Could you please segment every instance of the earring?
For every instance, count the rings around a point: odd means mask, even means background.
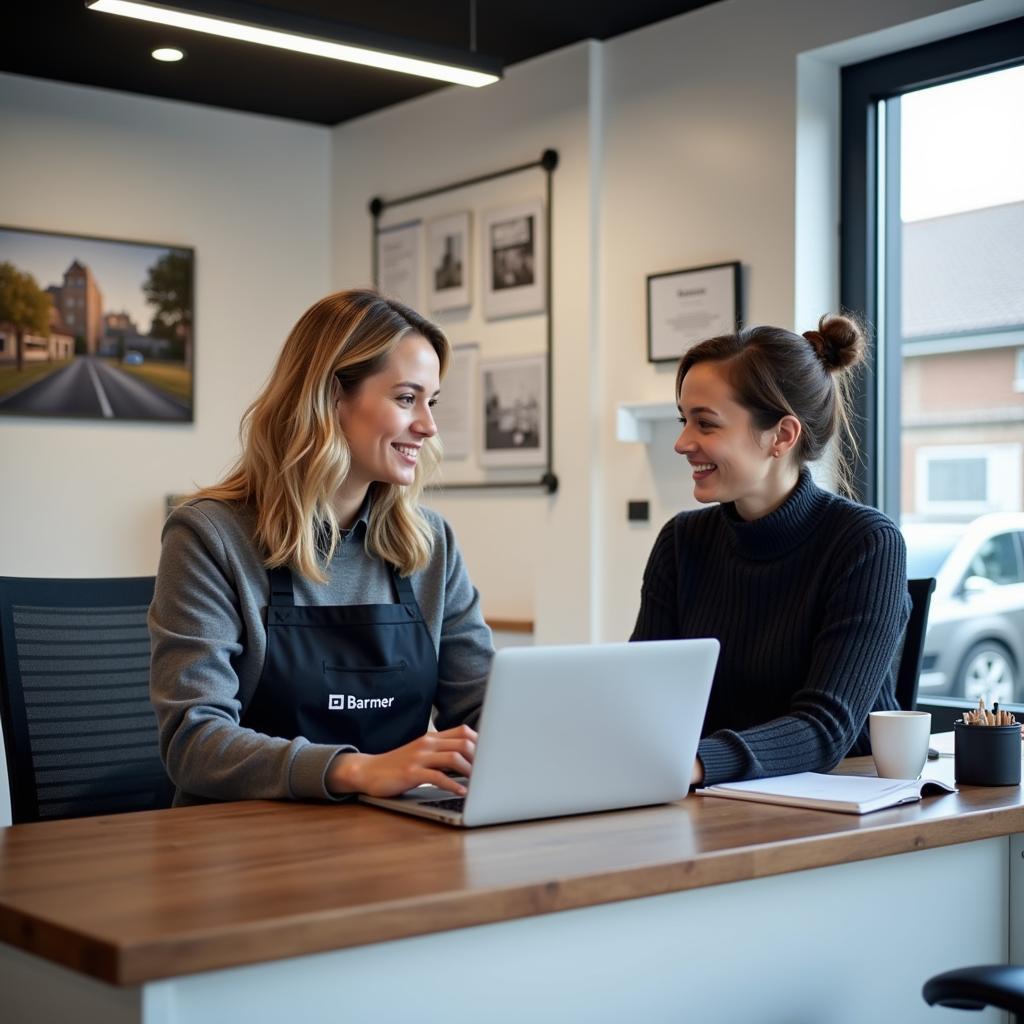
[[[772,457],[777,459],[780,457],[780,453],[778,449],[773,449],[771,455],[772,453]]]

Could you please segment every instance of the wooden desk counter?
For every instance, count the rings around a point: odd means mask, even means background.
[[[246,802],[10,827],[0,831],[0,942],[109,983],[132,986],[159,979],[375,943],[892,855],[1024,832],[1022,789],[961,787],[961,792],[861,817],[694,796],[675,805],[462,831],[364,806]],[[953,761],[944,758],[927,772],[951,781]],[[843,770],[871,774],[870,759],[850,759]]]

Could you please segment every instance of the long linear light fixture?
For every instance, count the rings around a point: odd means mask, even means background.
[[[86,0],[86,7],[91,10],[272,47],[473,87],[489,85],[501,78],[501,66],[497,60],[469,52],[444,50],[417,42],[388,37],[309,18],[301,18],[237,3],[205,2],[195,10],[187,10],[188,2],[172,7],[133,0]],[[311,32],[285,30],[280,27],[267,27],[268,19],[280,22],[286,17],[295,27],[312,28]],[[344,30],[345,43],[328,37]]]

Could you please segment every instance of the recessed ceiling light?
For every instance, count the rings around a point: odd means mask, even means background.
[[[182,60],[185,55],[183,51],[177,48],[169,47],[162,47],[153,50],[151,55],[155,59],[162,62],[176,62]]]
[[[343,28],[332,22],[293,15],[279,9],[259,8],[241,3],[218,4],[218,0],[178,0],[173,7],[133,0],[85,0],[90,10],[289,50],[478,88],[498,81],[501,76],[501,62],[469,51],[446,50],[413,41],[384,36],[353,28]],[[213,16],[218,6],[234,17]],[[239,20],[238,11],[244,11],[246,20]],[[344,41],[337,37],[343,31]]]

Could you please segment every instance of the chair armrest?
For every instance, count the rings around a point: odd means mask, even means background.
[[[991,1006],[1019,1014],[1024,1012],[1024,967],[1011,965],[981,965],[944,972],[929,979],[923,986],[922,995],[927,1004],[963,1009],[980,1009]]]

